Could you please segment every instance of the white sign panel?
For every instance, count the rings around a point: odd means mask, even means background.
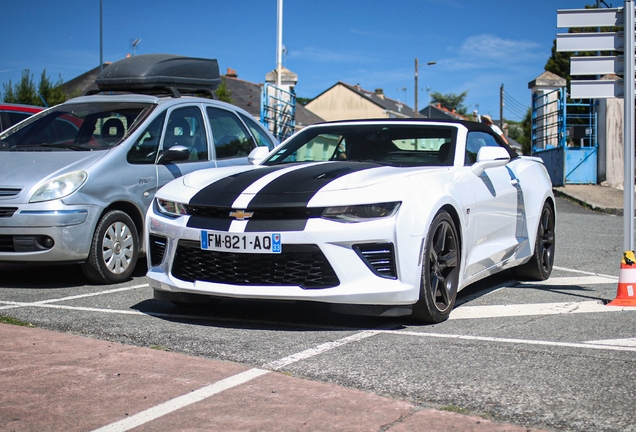
[[[622,75],[624,68],[624,61],[622,56],[591,56],[587,57],[571,57],[570,73],[572,76],[589,75],[596,75],[617,74]]]
[[[608,33],[573,33],[557,34],[557,42],[556,46],[558,52],[600,51],[608,51],[623,50],[624,38],[621,33],[606,32]]]
[[[623,97],[623,90],[624,88],[623,81],[603,80],[572,80],[570,88],[570,97],[573,99],[594,99],[615,98],[619,98]]]
[[[614,8],[607,8],[605,9],[583,9],[561,10],[557,10],[557,28],[582,27],[600,27],[623,26],[623,13],[622,9]]]

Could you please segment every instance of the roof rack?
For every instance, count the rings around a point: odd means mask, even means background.
[[[165,54],[148,54],[124,58],[111,64],[102,71],[95,80],[98,90],[90,90],[85,94],[93,94],[101,92],[128,92],[150,94],[168,93],[173,97],[180,97],[181,93],[206,93],[214,98],[214,91],[221,82],[217,59],[196,58]]]

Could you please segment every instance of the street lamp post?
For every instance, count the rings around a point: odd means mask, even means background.
[[[415,72],[414,76],[415,80],[415,85],[414,106],[414,117],[418,117],[418,70],[419,72],[418,58],[415,58]],[[430,66],[436,64],[436,62],[434,61],[430,61],[425,65]]]

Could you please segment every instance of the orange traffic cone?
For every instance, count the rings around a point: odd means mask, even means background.
[[[617,297],[611,302],[606,305],[611,306],[636,306],[636,257],[634,251],[626,251],[622,260],[620,269],[618,286]]]

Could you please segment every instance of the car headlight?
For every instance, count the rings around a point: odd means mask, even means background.
[[[171,217],[176,217],[183,216],[188,214],[184,204],[177,202],[156,198],[156,207],[159,213]]]
[[[79,189],[84,184],[88,177],[88,173],[85,171],[75,171],[55,178],[48,181],[39,188],[33,195],[30,200],[31,203],[40,202],[63,198],[71,194]]]
[[[350,206],[326,207],[322,214],[322,218],[346,222],[362,222],[374,219],[389,217],[394,215],[397,211],[401,203],[399,202],[391,202],[387,203],[380,203]]]

